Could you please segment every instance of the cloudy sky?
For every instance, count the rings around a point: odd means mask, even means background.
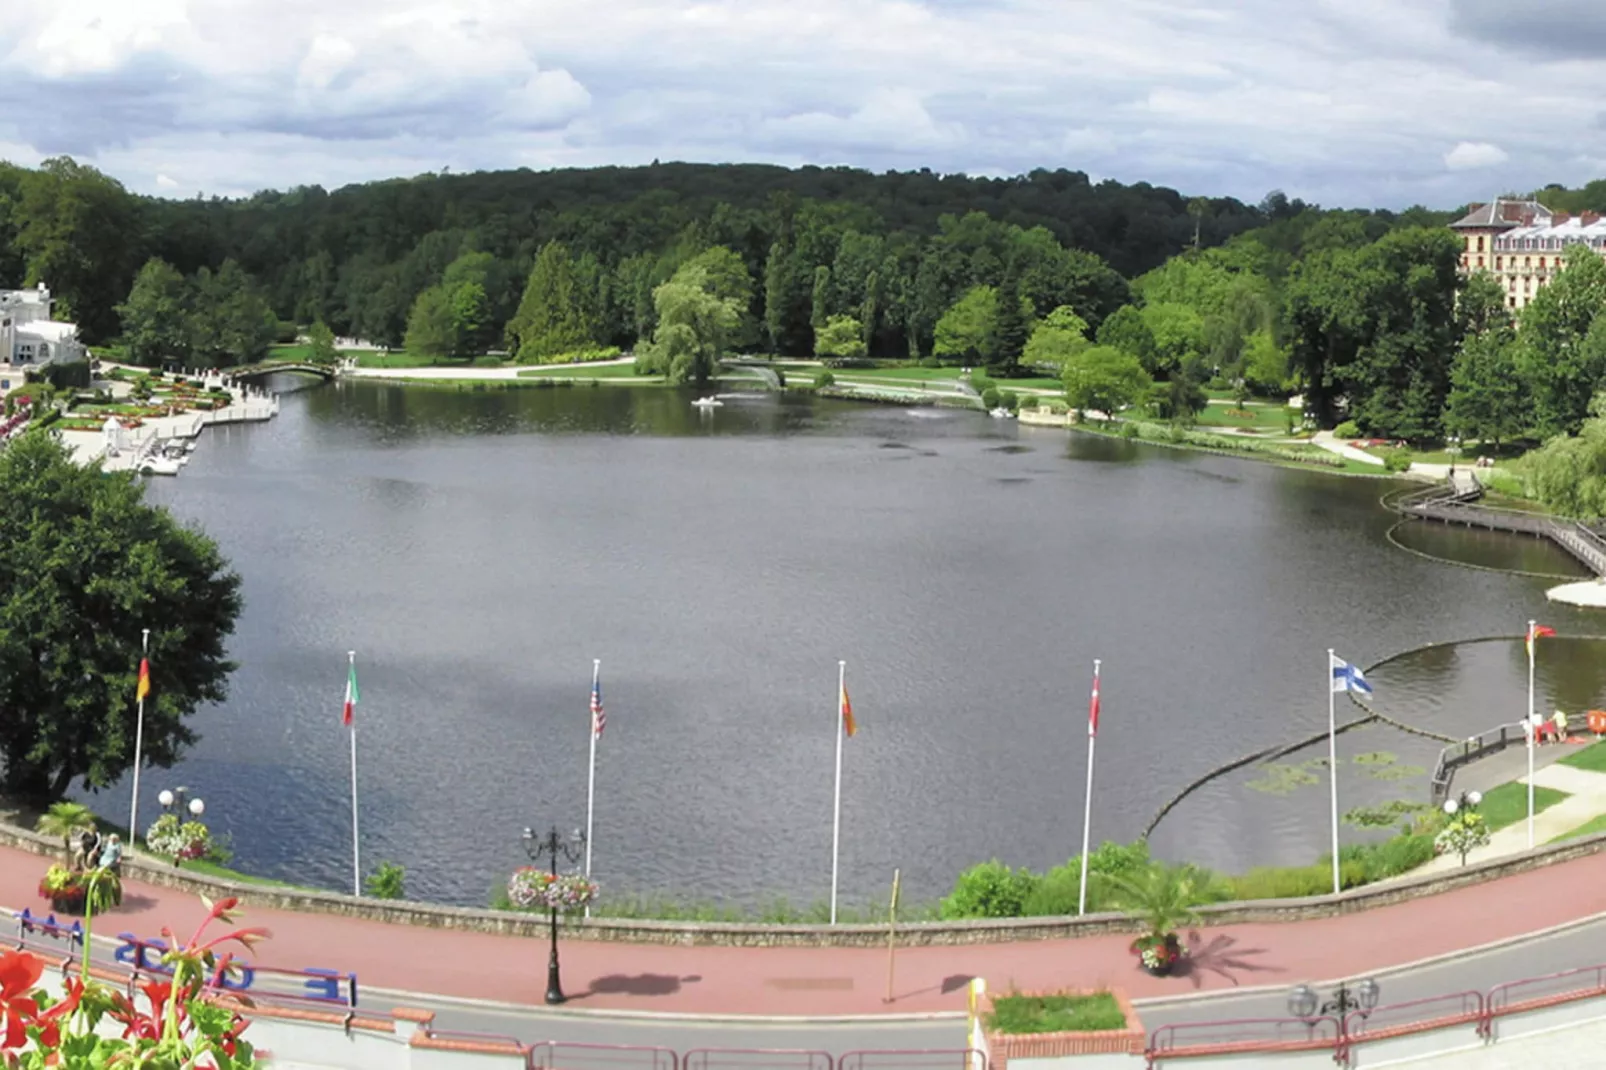
[[[1057,167],[1255,201],[1273,187],[1325,205],[1452,206],[1502,191],[1606,176],[1606,5],[1597,0],[52,0],[0,21],[0,157],[27,164],[65,153],[109,171],[135,191],[183,197],[316,183],[326,186],[428,171],[650,163],[661,160],[753,161],[1005,174]]]

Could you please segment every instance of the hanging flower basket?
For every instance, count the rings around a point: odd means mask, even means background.
[[[1175,933],[1161,935],[1151,933],[1138,938],[1130,946],[1131,953],[1139,958],[1141,967],[1153,976],[1167,976],[1173,973],[1186,957],[1186,950]]]
[[[509,899],[515,908],[566,911],[582,909],[596,900],[600,887],[580,873],[554,875],[532,866],[525,866],[515,870],[508,880],[507,890]]]

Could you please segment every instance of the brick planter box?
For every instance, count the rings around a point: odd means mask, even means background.
[[[1143,1055],[1147,1037],[1135,1008],[1124,991],[1113,988],[1107,990],[1125,1015],[1126,1028],[1114,1030],[1024,1034],[986,1033],[990,1070],[1005,1070],[1010,1058],[1046,1058],[1100,1054]],[[1030,996],[1068,995],[1076,996],[1097,994],[1087,990],[1068,989],[1049,992],[1027,992],[1018,994]],[[989,999],[996,1005],[997,996],[989,995]]]

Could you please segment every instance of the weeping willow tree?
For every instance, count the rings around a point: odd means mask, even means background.
[[[1533,492],[1540,502],[1558,514],[1579,519],[1593,519],[1606,516],[1606,393],[1597,393],[1589,404],[1589,418],[1584,421],[1577,433],[1556,436],[1524,460],[1524,475]]]

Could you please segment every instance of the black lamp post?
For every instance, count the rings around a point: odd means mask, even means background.
[[[585,843],[585,834],[578,829],[567,839],[563,838],[554,825],[546,837],[538,838],[532,829],[527,826],[522,833],[522,839],[529,858],[538,864],[543,854],[548,857],[550,874],[556,879],[559,854],[571,863],[579,862]],[[549,906],[550,951],[547,989],[544,1001],[549,1004],[559,1004],[567,1000],[561,988],[558,945],[557,910],[555,906]]]
[[[1315,989],[1308,985],[1299,985],[1290,991],[1287,1002],[1288,1010],[1292,1016],[1310,1022],[1318,1016],[1336,1016],[1341,1020],[1351,1012],[1359,1011],[1364,1018],[1377,1006],[1380,995],[1380,986],[1375,980],[1368,978],[1351,987],[1348,983],[1341,984],[1334,989],[1330,998],[1323,1000]]]
[[[1461,792],[1458,799],[1447,799],[1442,805],[1443,811],[1454,820],[1459,813],[1475,813],[1478,806],[1482,800],[1482,794],[1474,790]],[[1462,865],[1465,867],[1468,851],[1463,849],[1459,852]],[[1462,843],[1464,848],[1467,842],[1463,838]]]
[[[186,798],[190,789],[181,786],[171,790],[163,789],[158,796],[158,800],[164,812],[176,814],[180,822],[184,822],[186,812],[198,821],[204,813],[205,809],[204,801],[198,797],[191,799],[186,803]],[[180,858],[175,856],[173,862],[176,869],[180,864]],[[137,832],[131,829],[130,836],[136,836]]]

